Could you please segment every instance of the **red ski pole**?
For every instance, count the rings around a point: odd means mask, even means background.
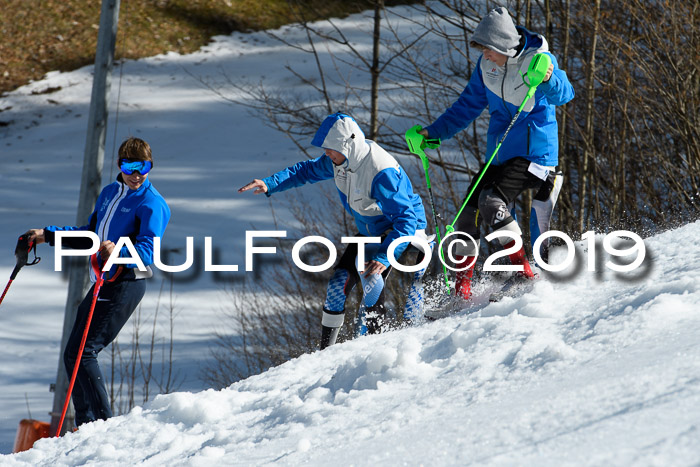
[[[89,329],[100,289],[104,281],[103,275],[97,262],[97,255],[99,252],[91,257],[91,265],[97,278],[93,291],[93,297],[81,342],[65,399],[61,416],[57,428],[56,437],[59,437],[61,432],[62,427],[67,411],[72,392],[76,379],[79,366],[89,330]]]
[[[4,299],[6,294],[10,287],[12,283],[14,278],[12,277],[11,277],[6,286],[2,294],[2,296],[0,296],[0,305]]]
[[[41,259],[36,256],[36,246],[34,242],[28,240],[28,236],[25,234],[19,237],[15,251],[15,254],[17,262],[8,282],[0,298],[0,304],[2,303],[11,285],[21,268],[26,265],[30,266],[38,263]],[[30,264],[28,261],[29,252],[34,249],[34,259]]]

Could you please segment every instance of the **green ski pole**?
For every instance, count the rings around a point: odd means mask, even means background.
[[[418,133],[422,128],[419,124],[408,130],[405,135],[410,152],[419,156],[422,162],[425,174],[426,181],[438,242],[438,249],[441,243],[441,237],[439,224],[434,202],[429,174],[429,161],[427,156],[424,151],[426,147],[434,149],[440,146],[440,139],[433,140],[433,139],[426,140],[423,135]],[[448,278],[448,274],[444,262],[444,257],[440,248],[440,255],[443,260],[443,271],[448,295],[451,293]]]
[[[476,182],[468,194],[452,224],[446,226],[446,234],[454,232],[454,226],[463,210],[466,206],[471,197],[492,161],[496,155],[506,137],[518,118],[528,100],[534,96],[537,87],[544,79],[551,63],[550,57],[544,53],[539,53],[534,56],[529,66],[527,71],[523,76],[523,81],[529,88],[525,97],[512,120],[497,145],[493,153],[479,175]],[[524,80],[527,76],[527,81]]]

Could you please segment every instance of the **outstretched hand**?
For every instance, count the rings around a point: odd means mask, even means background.
[[[261,179],[254,179],[253,181],[238,189],[239,194],[240,193],[253,189],[255,189],[254,194],[258,194],[265,193],[269,190],[267,186]]]

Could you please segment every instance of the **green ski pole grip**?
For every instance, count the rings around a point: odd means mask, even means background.
[[[549,55],[542,53],[538,53],[532,59],[525,75],[527,79],[526,83],[529,87],[528,93],[526,99],[527,100],[533,96],[538,85],[542,83],[549,69],[551,62]]]
[[[424,136],[418,133],[422,128],[420,125],[415,125],[408,130],[405,135],[406,141],[409,148],[410,152],[419,156],[420,157],[425,171],[429,170],[429,162],[424,150],[425,147]]]

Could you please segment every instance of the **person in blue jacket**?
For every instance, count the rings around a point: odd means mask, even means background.
[[[395,159],[375,142],[367,139],[353,117],[342,113],[334,113],[325,119],[310,144],[324,149],[325,154],[315,159],[300,162],[267,178],[254,180],[237,191],[242,192],[253,189],[255,194],[264,193],[268,196],[304,184],[333,179],[343,206],[353,216],[360,236],[382,237],[381,244],[367,244],[365,248],[365,265],[356,265],[357,244],[350,244],[341,257],[329,282],[323,311],[321,349],[334,344],[344,320],[345,302],[348,295],[359,280],[362,284],[367,329],[368,333],[380,333],[384,318],[384,280],[391,268],[387,256],[388,247],[396,238],[415,235],[425,238],[426,218],[421,198],[415,194],[409,177]],[[410,320],[423,301],[419,286],[424,270],[415,274],[404,316]],[[409,244],[403,242],[393,253],[398,259]]]
[[[106,419],[112,416],[109,397],[97,358],[98,354],[115,339],[144,296],[146,288],[144,279],[152,275],[149,265],[153,263],[153,239],[163,235],[170,217],[170,210],[166,202],[147,178],[153,164],[151,148],[144,140],[129,137],[118,150],[120,172],[115,182],[105,187],[98,197],[95,208],[89,219],[88,225],[59,227],[53,226],[28,230],[29,239],[38,244],[46,242],[53,246],[56,231],[91,231],[98,235],[101,242],[99,252],[102,265],[106,262],[121,237],[129,237],[147,271],[140,271],[136,264],[116,265],[109,271],[96,303],[72,394],[76,426],[99,419]],[[78,308],[76,319],[64,351],[64,363],[69,376],[73,372],[92,301],[93,285]],[[70,248],[88,249],[91,245],[90,239],[79,237],[64,237],[61,243]],[[125,245],[119,252],[119,257],[132,257]],[[91,276],[94,283],[94,273],[91,269]]]
[[[556,58],[549,52],[546,39],[521,27],[516,28],[506,8],[500,7],[489,12],[478,25],[470,39],[470,46],[482,51],[468,84],[456,102],[433,123],[418,132],[427,138],[449,139],[467,127],[488,107],[490,118],[487,135],[486,153],[489,158],[514,117],[528,90],[522,78],[535,54],[548,53],[552,63],[542,83],[538,86],[534,97],[528,101],[458,220],[457,230],[471,235],[476,241],[456,245],[454,250],[458,268],[456,288],[459,295],[466,300],[471,296],[471,280],[476,256],[479,250],[479,224],[480,218],[492,231],[509,231],[519,236],[523,234],[509,210],[519,194],[528,189],[539,190],[534,198],[531,228],[533,240],[542,232],[548,230],[552,211],[557,198],[563,177],[555,172],[558,161],[558,132],[555,107],[566,103],[574,97],[574,91],[564,71],[558,67]],[[523,247],[509,255],[511,263],[523,266],[522,278],[534,277]],[[501,242],[505,248],[513,247],[516,241],[501,236]]]

